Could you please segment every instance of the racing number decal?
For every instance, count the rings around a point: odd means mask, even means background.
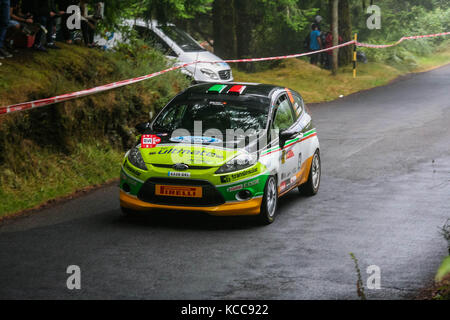
[[[161,142],[161,138],[155,135],[144,134],[141,138],[141,148],[154,148]]]

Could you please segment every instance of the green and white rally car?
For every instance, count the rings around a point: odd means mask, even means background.
[[[320,185],[321,169],[319,141],[310,116],[305,108],[301,95],[289,89],[270,85],[238,83],[197,84],[174,97],[151,123],[140,124],[136,127],[141,135],[138,144],[127,153],[123,161],[120,184],[120,204],[125,213],[155,209],[201,211],[216,215],[256,215],[264,223],[274,222],[279,197],[298,187],[301,193],[308,195],[317,194]]]

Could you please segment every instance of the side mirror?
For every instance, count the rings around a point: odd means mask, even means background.
[[[291,131],[285,130],[284,130],[280,132],[279,137],[279,143],[281,148],[284,148],[286,141],[292,138],[296,135],[296,133]]]
[[[144,122],[146,123],[141,123],[135,126],[135,130],[136,129],[138,133],[143,134],[149,130],[151,129],[151,124],[148,122]]]

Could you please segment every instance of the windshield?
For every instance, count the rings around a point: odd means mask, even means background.
[[[185,32],[181,30],[174,26],[158,26],[158,28],[162,30],[167,36],[180,46],[182,50],[186,52],[191,52],[204,51],[206,50],[202,47],[196,42]]]
[[[153,124],[153,129],[157,131],[170,133],[178,129],[184,129],[194,134],[194,121],[201,121],[201,129],[203,132],[214,129],[218,130],[225,136],[228,129],[258,132],[266,128],[268,110],[270,109],[262,107],[260,102],[252,101],[214,101],[203,100],[197,101],[174,102],[163,110]]]

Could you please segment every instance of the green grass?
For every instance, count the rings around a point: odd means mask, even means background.
[[[15,212],[22,209],[35,207],[51,199],[71,194],[78,190],[88,186],[100,184],[118,177],[123,153],[104,144],[91,144],[79,143],[71,155],[66,155],[47,150],[41,150],[41,152],[30,154],[29,162],[36,166],[33,174],[18,175],[6,167],[0,167],[1,172],[0,181],[1,186],[0,191],[0,216]]]
[[[340,68],[336,76],[332,76],[330,71],[312,65],[305,60],[295,59],[291,59],[283,61],[280,66],[274,69],[261,72],[251,73],[242,72],[236,69],[233,69],[234,76],[236,81],[248,82],[267,83],[289,87],[301,93],[307,103],[314,103],[335,100],[341,95],[345,96],[356,92],[387,84],[391,81],[402,75],[412,72],[417,72],[429,70],[435,67],[450,63],[450,47],[439,51],[432,55],[418,59],[419,63],[418,67],[413,69],[401,65],[393,66],[381,63],[373,62],[365,64],[359,63],[357,69],[357,78],[353,80],[352,67],[350,66]]]
[[[136,124],[149,119],[149,112],[157,111],[189,83],[185,76],[178,72],[172,72],[147,81],[95,95],[33,110],[0,116],[0,217],[26,209],[33,208],[52,199],[69,195],[78,190],[117,178],[120,170],[120,161],[125,151],[135,143],[136,137],[133,129]],[[43,54],[25,50],[11,59],[5,59],[0,71],[0,106],[52,96],[151,73],[167,67],[167,62],[163,55],[138,44],[125,47],[115,53],[59,44],[63,49]]]

